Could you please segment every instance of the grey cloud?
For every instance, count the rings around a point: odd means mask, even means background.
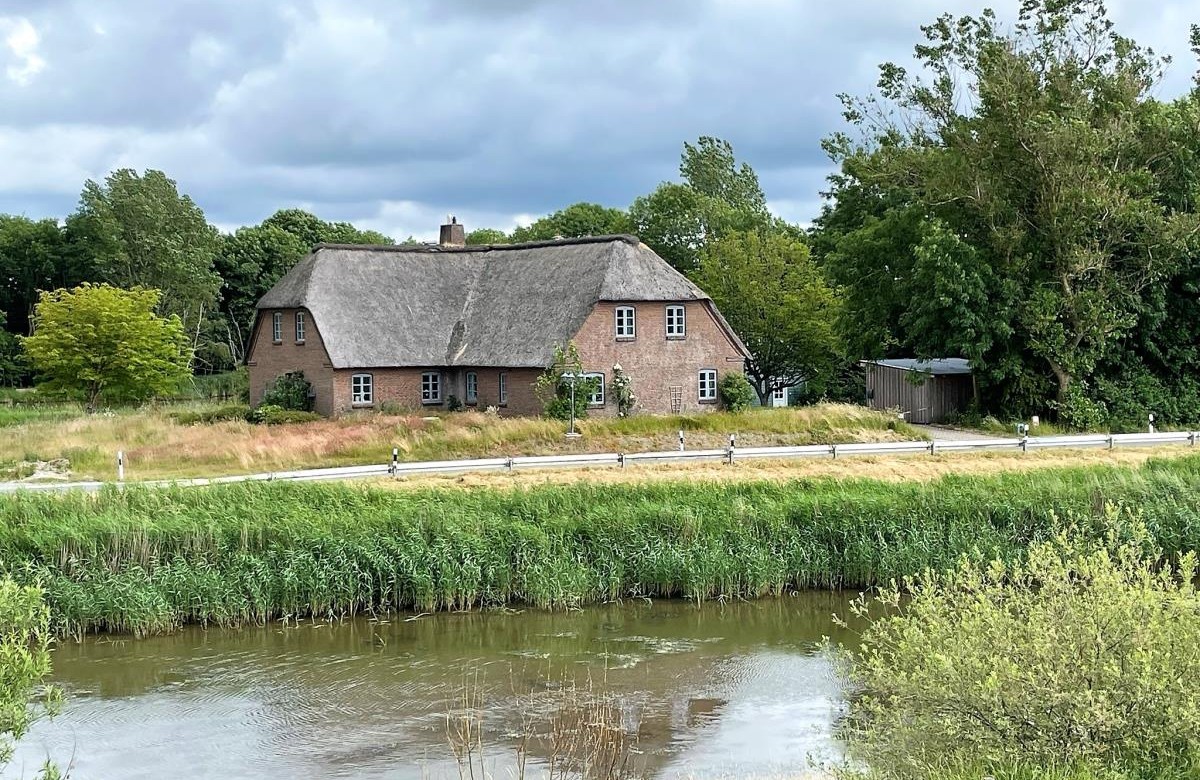
[[[450,210],[488,220],[547,212],[581,199],[622,206],[675,174],[682,142],[704,134],[723,136],[758,170],[769,200],[789,219],[813,217],[829,166],[818,143],[840,125],[837,92],[868,93],[881,60],[906,60],[923,24],[945,11],[978,13],[983,4],[966,0],[851,3],[775,0],[680,0],[567,3],[549,0],[307,2],[219,0],[180,3],[59,0],[50,3],[7,0],[0,15],[26,18],[37,28],[46,67],[23,87],[4,79],[0,49],[0,151],[32,162],[0,180],[0,209],[61,215],[73,208],[81,183],[74,171],[97,177],[116,166],[162,167],[222,225],[252,224],[279,207],[307,204],[325,216],[422,236],[430,227],[416,222]],[[1113,11],[1124,29],[1160,50],[1186,53],[1185,2],[1161,4],[1153,14],[1131,0],[1118,0]],[[1161,89],[1168,96],[1186,89],[1193,68],[1184,56]]]

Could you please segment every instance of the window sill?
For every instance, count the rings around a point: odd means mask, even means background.
[[[618,336],[614,339],[619,342],[630,342],[636,340],[636,336]]]
[[[442,400],[422,400],[422,406],[437,406],[442,404]]]
[[[353,409],[364,409],[371,408],[374,406],[373,402],[365,402],[353,403],[353,401],[351,405]]]
[[[278,346],[278,345],[282,345],[282,340],[274,340],[273,339],[272,344]]]
[[[681,341],[686,340],[686,334],[682,335],[667,335],[665,340],[672,341]]]
[[[707,404],[714,405],[718,402],[715,398],[713,399],[699,399],[697,403],[703,404]]]
[[[302,346],[305,345],[305,341],[303,340],[293,342],[298,346]]]

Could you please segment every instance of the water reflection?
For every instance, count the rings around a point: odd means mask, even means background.
[[[639,747],[651,772],[662,777],[766,774],[803,767],[808,755],[835,756],[828,729],[840,710],[841,693],[820,639],[850,640],[830,619],[832,612],[845,613],[846,595],[818,592],[752,603],[712,604],[629,602],[573,612],[472,613],[267,626],[242,630],[193,629],[149,640],[102,637],[61,645],[55,652],[55,679],[70,696],[63,714],[25,738],[4,777],[30,777],[47,754],[62,765],[73,761],[72,778],[210,777],[233,778],[270,776],[406,778],[459,776],[446,740],[445,715],[461,698],[465,682],[485,701],[485,741],[494,776],[505,777],[514,758],[514,738],[531,706],[553,707],[562,685],[594,686],[619,695],[639,720]]]

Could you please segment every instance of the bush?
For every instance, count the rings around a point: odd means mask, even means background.
[[[247,420],[251,411],[246,404],[231,404],[209,409],[174,411],[169,416],[181,425],[207,424],[226,421],[242,421]]]
[[[261,405],[278,407],[283,410],[294,411],[311,411],[311,385],[304,377],[303,372],[294,372],[279,376],[266,390],[261,400]]]
[[[750,406],[755,396],[755,391],[744,375],[739,372],[731,372],[722,377],[719,383],[719,394],[721,402],[729,412],[741,412]]]
[[[50,612],[43,600],[43,593],[38,587],[16,584],[6,576],[0,579],[0,769],[6,764],[11,755],[10,738],[19,739],[25,732],[36,713],[29,706],[33,688],[50,672]]]
[[[322,416],[314,412],[285,409],[275,405],[264,403],[250,411],[246,418],[250,423],[259,424],[274,425],[296,423],[304,423],[321,420]]]
[[[1200,599],[1195,586],[1196,554],[1190,551],[1172,560],[1150,550],[1150,534],[1140,521],[1110,508],[1102,517],[1032,546],[1024,559],[987,563],[966,559],[946,574],[930,571],[906,581],[907,603],[894,584],[870,602],[860,595],[851,610],[861,617],[884,611],[865,631],[861,648],[852,658],[850,677],[862,691],[852,702],[848,728],[852,753],[883,777],[928,778],[944,767],[972,767],[983,774],[1010,774],[1016,768],[1056,767],[1147,776],[1200,764],[1200,648]]]

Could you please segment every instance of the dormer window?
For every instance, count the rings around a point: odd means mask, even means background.
[[[634,339],[636,334],[635,317],[635,309],[631,306],[618,306],[615,311],[615,337],[619,340],[630,340]]]
[[[282,323],[283,313],[278,311],[273,313],[272,324],[272,341],[277,344],[282,342]]]
[[[668,305],[666,308],[666,338],[671,339],[684,339],[686,334],[685,327],[685,309],[683,305]]]

